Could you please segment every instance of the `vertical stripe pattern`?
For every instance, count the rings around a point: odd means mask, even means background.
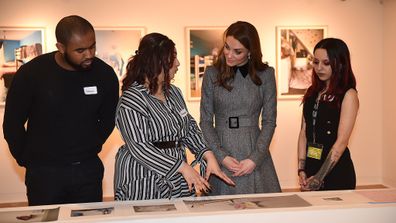
[[[144,86],[134,83],[128,90],[124,91],[118,104],[116,116],[116,125],[120,132],[125,143],[119,150],[116,156],[114,184],[115,200],[139,200],[169,198],[174,198],[194,195],[189,191],[187,183],[181,174],[177,171],[183,161],[186,161],[185,147],[189,148],[191,152],[195,155],[197,161],[201,162],[203,153],[208,150],[206,144],[198,127],[196,122],[188,112],[185,102],[179,89],[171,84],[170,93],[165,102],[161,101],[149,94],[149,92]],[[161,149],[154,146],[153,142],[160,142],[163,141],[177,141],[182,145],[178,148]]]

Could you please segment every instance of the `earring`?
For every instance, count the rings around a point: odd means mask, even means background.
[[[251,54],[249,52],[248,56],[248,60],[252,59],[251,58]]]

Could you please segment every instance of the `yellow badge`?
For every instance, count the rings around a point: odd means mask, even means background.
[[[323,149],[323,145],[319,144],[312,144],[314,143],[310,144],[312,143],[308,144],[308,150],[307,157],[319,160],[321,159],[321,157]]]

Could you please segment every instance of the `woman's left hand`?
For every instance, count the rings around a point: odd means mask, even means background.
[[[207,162],[207,166],[205,175],[205,179],[208,180],[209,180],[210,175],[213,174],[217,176],[225,182],[230,185],[235,186],[235,183],[221,170],[219,165],[212,151],[208,151],[204,153],[204,158]]]
[[[245,159],[245,160],[240,161],[240,166],[241,166],[240,170],[234,173],[234,174],[232,175],[237,177],[246,175],[252,173],[256,166],[256,165],[253,161],[249,159]]]
[[[323,183],[324,182],[319,179],[314,175],[307,179],[307,184],[306,188],[311,191],[316,191],[320,189]]]

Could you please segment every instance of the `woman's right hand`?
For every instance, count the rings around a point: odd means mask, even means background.
[[[241,167],[240,162],[233,157],[229,156],[227,156],[223,159],[222,164],[222,165],[226,167],[229,171],[234,173],[240,170]]]
[[[307,176],[305,172],[303,171],[299,171],[299,178],[300,190],[303,191],[309,191],[309,188],[307,186]]]
[[[203,192],[207,193],[210,189],[210,184],[202,177],[200,175],[194,168],[187,164],[188,163],[183,162],[181,166],[178,171],[179,172],[182,174],[186,181],[188,185],[189,189],[191,192],[194,186],[196,192]]]

